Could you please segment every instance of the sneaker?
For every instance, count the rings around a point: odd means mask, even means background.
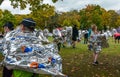
[[[93,65],[98,65],[99,64],[97,60],[96,62],[93,62]]]
[[[73,48],[76,48],[74,45]]]

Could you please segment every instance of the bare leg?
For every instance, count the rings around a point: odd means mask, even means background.
[[[96,65],[98,64],[98,60],[97,62],[98,57],[98,53],[95,53],[94,51],[93,56],[94,60],[93,64]]]
[[[116,43],[116,38],[115,40],[115,45]]]
[[[73,48],[77,47],[76,46],[76,41],[73,41]]]
[[[98,57],[98,53],[95,53],[94,58],[94,62],[96,62]]]

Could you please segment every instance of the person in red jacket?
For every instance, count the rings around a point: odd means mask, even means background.
[[[117,39],[119,44],[120,37],[120,33],[114,33],[115,44],[116,43]]]

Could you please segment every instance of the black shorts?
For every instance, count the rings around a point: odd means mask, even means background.
[[[77,38],[73,37],[72,39],[73,41],[77,41]]]
[[[1,77],[12,77],[12,74],[13,70],[10,70],[5,67],[3,69],[3,76]]]
[[[117,40],[117,39],[120,40],[120,36],[118,36],[114,39]]]

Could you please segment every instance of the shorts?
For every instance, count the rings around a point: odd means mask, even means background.
[[[97,43],[90,42],[88,46],[88,50],[93,51],[96,53],[99,53],[101,50],[101,45]]]
[[[115,40],[117,40],[117,39],[120,40],[120,36],[116,36],[118,37],[115,37]]]
[[[77,38],[73,37],[72,39],[73,41],[77,41]]]
[[[3,76],[1,77],[11,77],[12,75],[13,70],[10,70],[5,67],[3,69]]]

